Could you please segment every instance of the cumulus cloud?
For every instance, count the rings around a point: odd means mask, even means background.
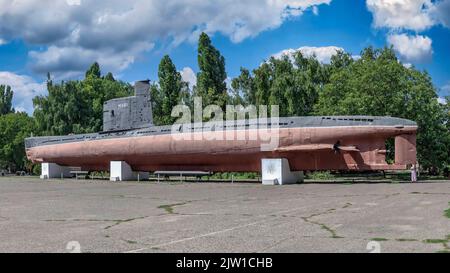
[[[317,6],[313,6],[312,11],[314,15],[319,15],[319,10]]]
[[[441,24],[448,28],[450,28],[450,0],[443,0],[435,4],[435,8],[432,13],[435,19]]]
[[[66,0],[67,4],[70,5],[79,5],[81,4],[81,0]]]
[[[388,36],[388,41],[394,48],[405,60],[410,61],[422,61],[428,59],[432,56],[432,40],[428,37],[419,35],[411,36],[404,34],[393,34]]]
[[[331,57],[337,53],[339,51],[344,51],[344,49],[340,47],[333,46],[319,47],[315,47],[305,46],[297,49],[287,49],[277,53],[273,55],[272,56],[277,59],[280,59],[285,56],[288,56],[291,61],[294,61],[295,53],[299,51],[304,55],[308,57],[311,56],[316,56],[317,60],[322,63],[330,63]]]
[[[6,40],[21,39],[30,44],[44,46],[44,50],[30,53],[32,68],[38,72],[54,72],[81,71],[94,61],[107,62],[113,72],[120,71],[132,63],[137,56],[146,50],[152,49],[156,40],[175,45],[190,40],[196,40],[201,30],[211,34],[219,32],[227,36],[234,42],[239,42],[249,37],[253,37],[265,30],[276,28],[289,18],[301,15],[304,11],[322,4],[329,4],[331,0],[227,0],[209,1],[187,0],[131,0],[127,1],[117,0],[68,0],[64,1],[42,0],[32,0],[20,1],[0,0],[0,36]]]
[[[416,35],[415,37],[404,34],[397,34],[409,30],[418,33],[440,24],[450,29],[450,0],[366,0],[367,9],[373,13],[373,26],[377,28],[385,28],[389,29],[388,42],[394,46],[397,52],[401,54],[404,59],[415,61],[421,61],[432,56],[431,39],[427,37]]]
[[[378,28],[385,27],[393,29],[406,29],[418,31],[422,31],[434,25],[435,23],[432,14],[435,8],[433,2],[430,0],[367,0],[366,3],[369,10],[373,15],[373,25]]]
[[[442,93],[445,95],[450,96],[450,82],[448,83],[442,87],[441,88]]]
[[[134,62],[135,56],[144,51],[151,49],[153,45],[144,43],[142,44],[136,44],[127,51],[117,54],[114,50],[106,49],[99,51],[91,49],[86,49],[79,47],[64,47],[50,46],[44,51],[30,51],[29,56],[33,64],[33,68],[35,72],[43,74],[49,71],[56,71],[55,79],[63,79],[75,76],[81,72],[84,71],[95,61],[99,62],[103,71],[112,71],[116,72],[124,69]]]
[[[413,67],[414,66],[410,63],[402,63],[404,67],[409,69]]]
[[[13,103],[13,107],[18,111],[24,111],[30,114],[33,114],[33,109],[32,98],[39,95],[43,95],[47,93],[46,83],[39,83],[30,77],[9,72],[0,71],[0,84],[5,85],[9,85],[14,92]]]
[[[446,105],[447,104],[447,100],[444,98],[440,97],[437,99],[439,104]]]
[[[76,17],[77,13],[64,1],[40,0],[38,1],[34,0],[20,1],[0,0],[0,34],[4,38],[8,40],[15,38],[20,38],[30,43],[37,44],[43,44],[57,41],[68,36],[75,27]]]
[[[180,71],[183,81],[189,83],[189,88],[192,89],[197,83],[197,77],[195,72],[189,67],[185,67]]]

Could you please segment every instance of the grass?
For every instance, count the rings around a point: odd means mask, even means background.
[[[336,232],[336,231],[324,224],[318,223],[317,223],[321,228],[331,233],[332,236],[330,237],[336,239],[341,239],[345,237],[338,236]]]
[[[122,220],[107,220],[110,221],[116,222],[115,223],[104,228],[106,230],[121,224],[124,223],[125,223],[141,219],[147,218],[147,216],[142,216],[144,217],[139,217],[133,218]]]
[[[211,179],[227,180],[228,181],[234,179],[241,180],[245,180],[256,179],[259,177],[259,173],[251,172],[230,172],[228,173],[216,173],[210,176]]]
[[[318,225],[321,229],[325,230],[331,234],[330,238],[339,239],[343,238],[345,237],[338,236],[336,231],[330,227],[326,225],[326,224],[311,220],[314,217],[322,215],[331,213],[337,210],[335,209],[330,209],[326,211],[325,212],[313,214],[309,216],[305,217],[301,217],[304,221],[311,224]]]
[[[187,204],[187,202],[183,202],[185,203],[179,203],[166,205],[162,205],[158,206],[159,209],[163,209],[169,214],[174,214],[174,207],[179,206],[181,206]]]
[[[411,178],[409,171],[397,172],[388,172],[384,175],[380,172],[375,172],[357,173],[347,172],[349,173],[341,172],[318,171],[314,172],[306,172],[306,180],[321,181],[321,180],[330,181],[341,182],[352,181],[356,183],[359,182],[370,182],[383,181],[387,183],[398,184],[404,182],[409,182]],[[419,180],[448,180],[448,178],[443,176],[434,176],[422,173]]]
[[[423,241],[424,243],[435,244],[443,244],[448,242],[448,240],[444,239],[427,239]]]
[[[318,172],[313,172],[309,174],[308,175],[308,179],[317,180],[330,180],[336,177],[329,172],[327,171],[316,171]]]
[[[411,239],[403,238],[399,238],[401,239],[396,239],[396,241],[401,242],[415,242],[419,240],[415,239]]]
[[[446,239],[427,239],[423,241],[424,243],[435,244],[442,244],[442,245],[444,249],[436,252],[439,253],[450,253],[450,248],[448,244],[449,244],[450,238],[450,234],[449,234],[444,238]]]
[[[351,205],[352,207],[352,203],[347,203],[341,208],[345,209],[350,207]]]
[[[388,241],[388,239],[384,238],[372,238],[371,241],[379,241],[377,242],[384,241]]]
[[[450,208],[444,211],[444,216],[447,216],[445,217],[450,218]],[[450,206],[450,201],[449,204]]]

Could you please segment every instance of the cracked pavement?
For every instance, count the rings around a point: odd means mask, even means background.
[[[368,252],[368,242],[375,241],[380,245],[381,252],[449,252],[450,220],[443,212],[450,208],[450,182],[435,183],[367,184],[307,184],[283,186],[265,186],[248,183],[177,183],[123,182],[68,180],[40,180],[36,178],[2,177],[0,181],[0,252],[70,252],[65,248],[70,241],[80,242],[81,252],[363,252]]]

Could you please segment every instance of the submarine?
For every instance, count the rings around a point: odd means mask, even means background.
[[[227,127],[226,123],[216,125],[213,131],[208,123],[194,124],[188,132],[183,125],[174,131],[173,126],[153,126],[152,106],[149,81],[140,81],[135,83],[135,96],[110,100],[104,103],[103,112],[103,131],[98,133],[61,136],[30,137],[24,140],[27,158],[35,163],[49,163],[64,166],[78,167],[86,171],[110,171],[111,162],[125,162],[133,172],[174,171],[237,172],[260,172],[263,167],[261,162],[265,159],[282,159],[288,162],[289,171],[308,171],[339,170],[350,171],[405,170],[417,163],[416,152],[416,137],[418,126],[414,121],[392,117],[362,116],[312,116],[279,118],[276,123],[269,120],[262,125],[260,120],[246,120]],[[261,127],[276,126],[277,146],[270,150],[260,149],[264,142],[260,135]],[[390,163],[386,163],[386,142],[392,138],[395,144],[395,161]],[[245,133],[246,138],[229,140],[221,137],[231,131]],[[190,134],[195,136],[183,138],[183,134]]]

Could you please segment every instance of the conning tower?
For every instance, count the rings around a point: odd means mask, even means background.
[[[135,83],[135,96],[113,99],[105,102],[103,108],[103,131],[105,132],[130,130],[153,126],[153,121],[151,100],[150,91],[150,80],[140,81]]]

